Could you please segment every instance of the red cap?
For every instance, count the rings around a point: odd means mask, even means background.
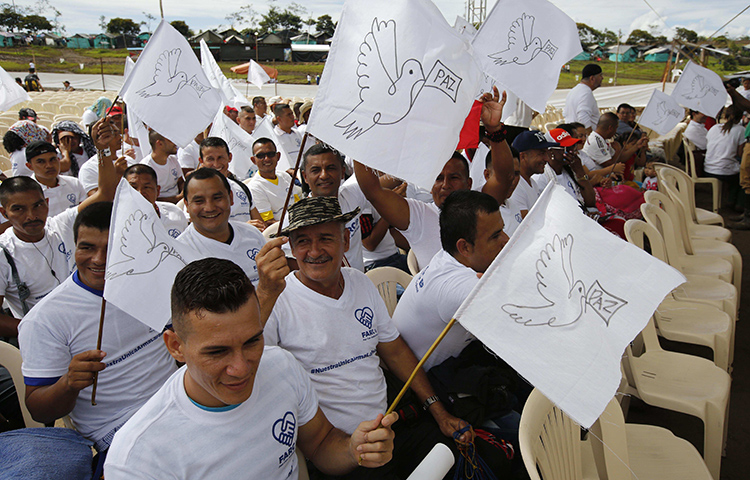
[[[238,112],[238,109],[230,106],[226,106],[225,108],[226,112]]]
[[[112,116],[121,115],[123,114],[123,111],[121,107],[117,106],[113,106],[110,110],[108,114],[108,116]]]
[[[550,129],[549,133],[553,140],[559,144],[564,147],[568,147],[578,143],[582,139],[577,139],[572,137],[568,132],[561,128]]]

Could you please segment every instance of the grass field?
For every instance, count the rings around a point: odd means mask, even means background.
[[[0,47],[0,65],[7,71],[27,71],[29,61],[34,61],[41,72],[98,74],[103,70],[104,74],[122,75],[124,70],[124,59],[129,55],[126,49],[72,49],[43,46],[26,46],[22,47]],[[627,85],[660,82],[662,78],[666,64],[639,61],[632,63],[618,63],[617,68],[617,85]],[[314,76],[322,73],[324,64],[320,63],[299,63],[272,62],[265,64],[279,70],[279,83],[306,84],[306,74]],[[558,88],[572,88],[577,83],[576,76],[589,61],[570,61],[570,72],[561,72]],[[604,60],[598,63],[602,67],[605,77],[603,86],[614,85],[615,63],[608,60]],[[219,62],[220,67],[228,78],[240,78],[245,76],[234,75],[229,68],[243,62]],[[722,75],[732,73],[723,69],[717,59],[709,58],[708,67]],[[80,64],[84,65],[82,70]]]

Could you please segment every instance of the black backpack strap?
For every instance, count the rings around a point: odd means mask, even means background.
[[[10,267],[13,280],[17,288],[20,301],[21,301],[23,314],[26,315],[30,309],[26,301],[30,296],[30,290],[26,284],[20,280],[16,265],[11,255],[5,246],[0,246]]]

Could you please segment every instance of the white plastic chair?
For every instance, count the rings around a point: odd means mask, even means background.
[[[704,460],[714,479],[719,480],[720,476],[721,458],[725,440],[731,379],[728,373],[705,359],[689,355],[664,351],[659,343],[652,318],[639,336],[645,349],[639,357],[634,356],[632,345],[627,347],[627,358],[632,378],[627,379],[634,389],[629,392],[648,404],[701,418],[704,424]]]
[[[733,356],[734,321],[724,312],[713,306],[687,301],[678,301],[671,298],[666,298],[653,314],[660,335],[667,339],[680,342],[706,346],[712,349],[714,364],[728,372]],[[663,251],[663,242],[655,228],[642,220],[628,220],[625,224],[625,234],[628,242],[642,248],[645,243],[644,238],[648,238],[651,249]]]
[[[724,226],[724,221],[722,216],[718,214],[701,208],[697,208],[695,198],[694,185],[690,184],[690,188],[686,188],[682,193],[686,193],[688,198],[688,203],[690,212],[695,222],[702,224],[706,224]],[[673,169],[681,172],[681,170],[670,165],[660,163],[655,165],[658,180],[661,182],[661,176],[660,174],[662,169]]]
[[[386,305],[389,315],[392,316],[397,304],[397,284],[405,289],[410,283],[412,276],[397,268],[385,266],[372,269],[366,272],[367,277],[373,282]]]
[[[694,151],[694,146],[691,141],[684,137],[683,138],[683,145],[687,161],[686,163],[690,171],[690,176],[694,184],[698,184],[702,183],[711,185],[713,205],[713,213],[718,214],[719,209],[721,206],[721,201],[722,185],[720,179],[709,177],[699,177],[696,169]]]
[[[419,273],[420,269],[418,264],[416,255],[413,249],[411,249],[407,255],[407,265],[410,272],[413,276]]]
[[[49,101],[43,101],[42,104],[43,110],[56,114],[61,113],[60,110],[59,105],[57,102]]]
[[[25,404],[25,385],[21,370],[22,360],[20,351],[14,346],[0,340],[0,365],[4,366],[10,373],[15,387],[25,425],[28,428],[35,428],[44,427],[45,425],[33,419]]]
[[[82,115],[82,109],[74,104],[64,104],[59,106],[59,113],[66,114],[75,115],[79,117]]]

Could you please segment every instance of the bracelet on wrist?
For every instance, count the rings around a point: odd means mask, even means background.
[[[494,132],[490,133],[485,130],[485,136],[491,141],[489,142],[497,143],[501,142],[505,140],[507,135],[507,129],[505,125],[501,123],[498,129]]]

